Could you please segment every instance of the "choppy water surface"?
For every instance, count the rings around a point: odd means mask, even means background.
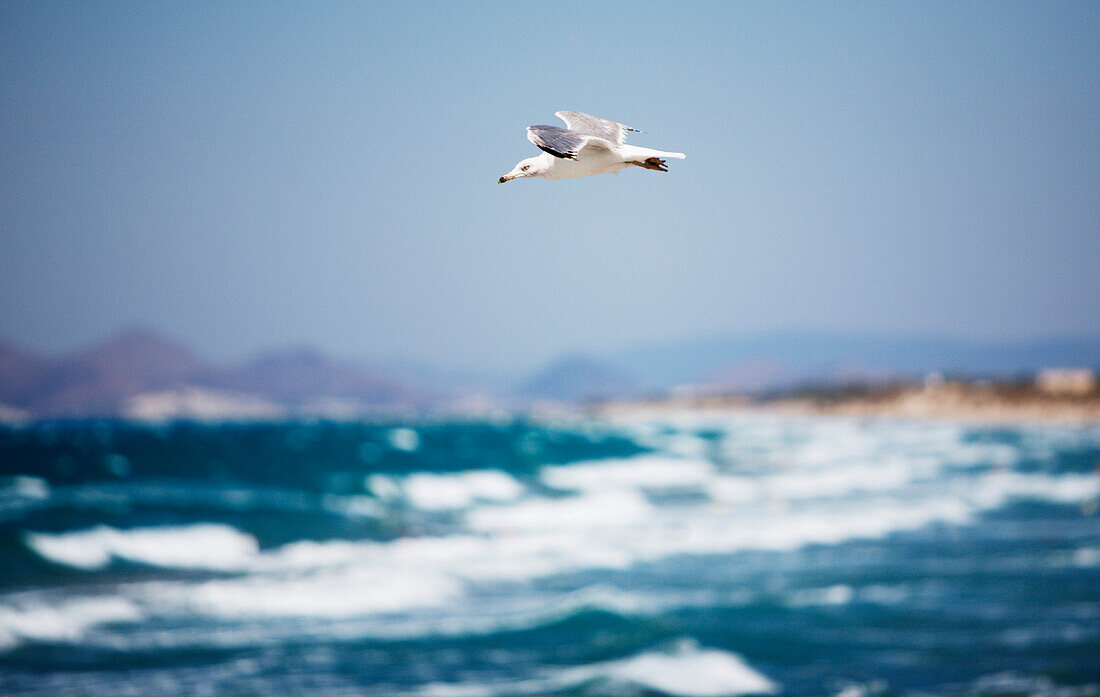
[[[983,426],[951,423],[746,415],[716,417],[623,417],[613,422],[177,424],[49,423],[0,429],[0,692],[7,694],[408,694],[451,696],[509,694],[1084,694],[1100,692],[1100,427],[1064,425]]]

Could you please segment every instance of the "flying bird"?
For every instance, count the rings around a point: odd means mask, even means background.
[[[527,138],[544,152],[537,156],[522,160],[509,172],[498,179],[499,183],[526,177],[541,177],[552,180],[570,177],[581,177],[617,171],[630,165],[663,172],[668,171],[664,158],[685,158],[684,153],[668,152],[625,144],[626,133],[640,131],[624,124],[573,111],[559,111],[554,114],[564,121],[567,128],[545,125],[527,126]]]

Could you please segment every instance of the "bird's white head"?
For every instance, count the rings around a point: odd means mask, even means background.
[[[497,183],[503,183],[518,178],[541,176],[546,171],[546,164],[543,160],[542,156],[537,156],[519,161],[510,172],[500,177]]]

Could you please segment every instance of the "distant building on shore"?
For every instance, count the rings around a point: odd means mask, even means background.
[[[1097,379],[1095,374],[1092,370],[1085,368],[1047,368],[1040,371],[1037,375],[1035,381],[1036,388],[1041,392],[1052,395],[1063,396],[1082,396],[1092,393],[1097,387]]]

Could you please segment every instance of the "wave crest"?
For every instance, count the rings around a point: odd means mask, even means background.
[[[25,542],[35,553],[51,562],[84,570],[95,570],[107,567],[114,559],[167,568],[190,568],[223,571],[242,571],[259,552],[256,539],[229,526],[213,524],[198,524],[186,526],[138,528],[122,530],[100,525],[86,530],[58,534],[26,532]]]

